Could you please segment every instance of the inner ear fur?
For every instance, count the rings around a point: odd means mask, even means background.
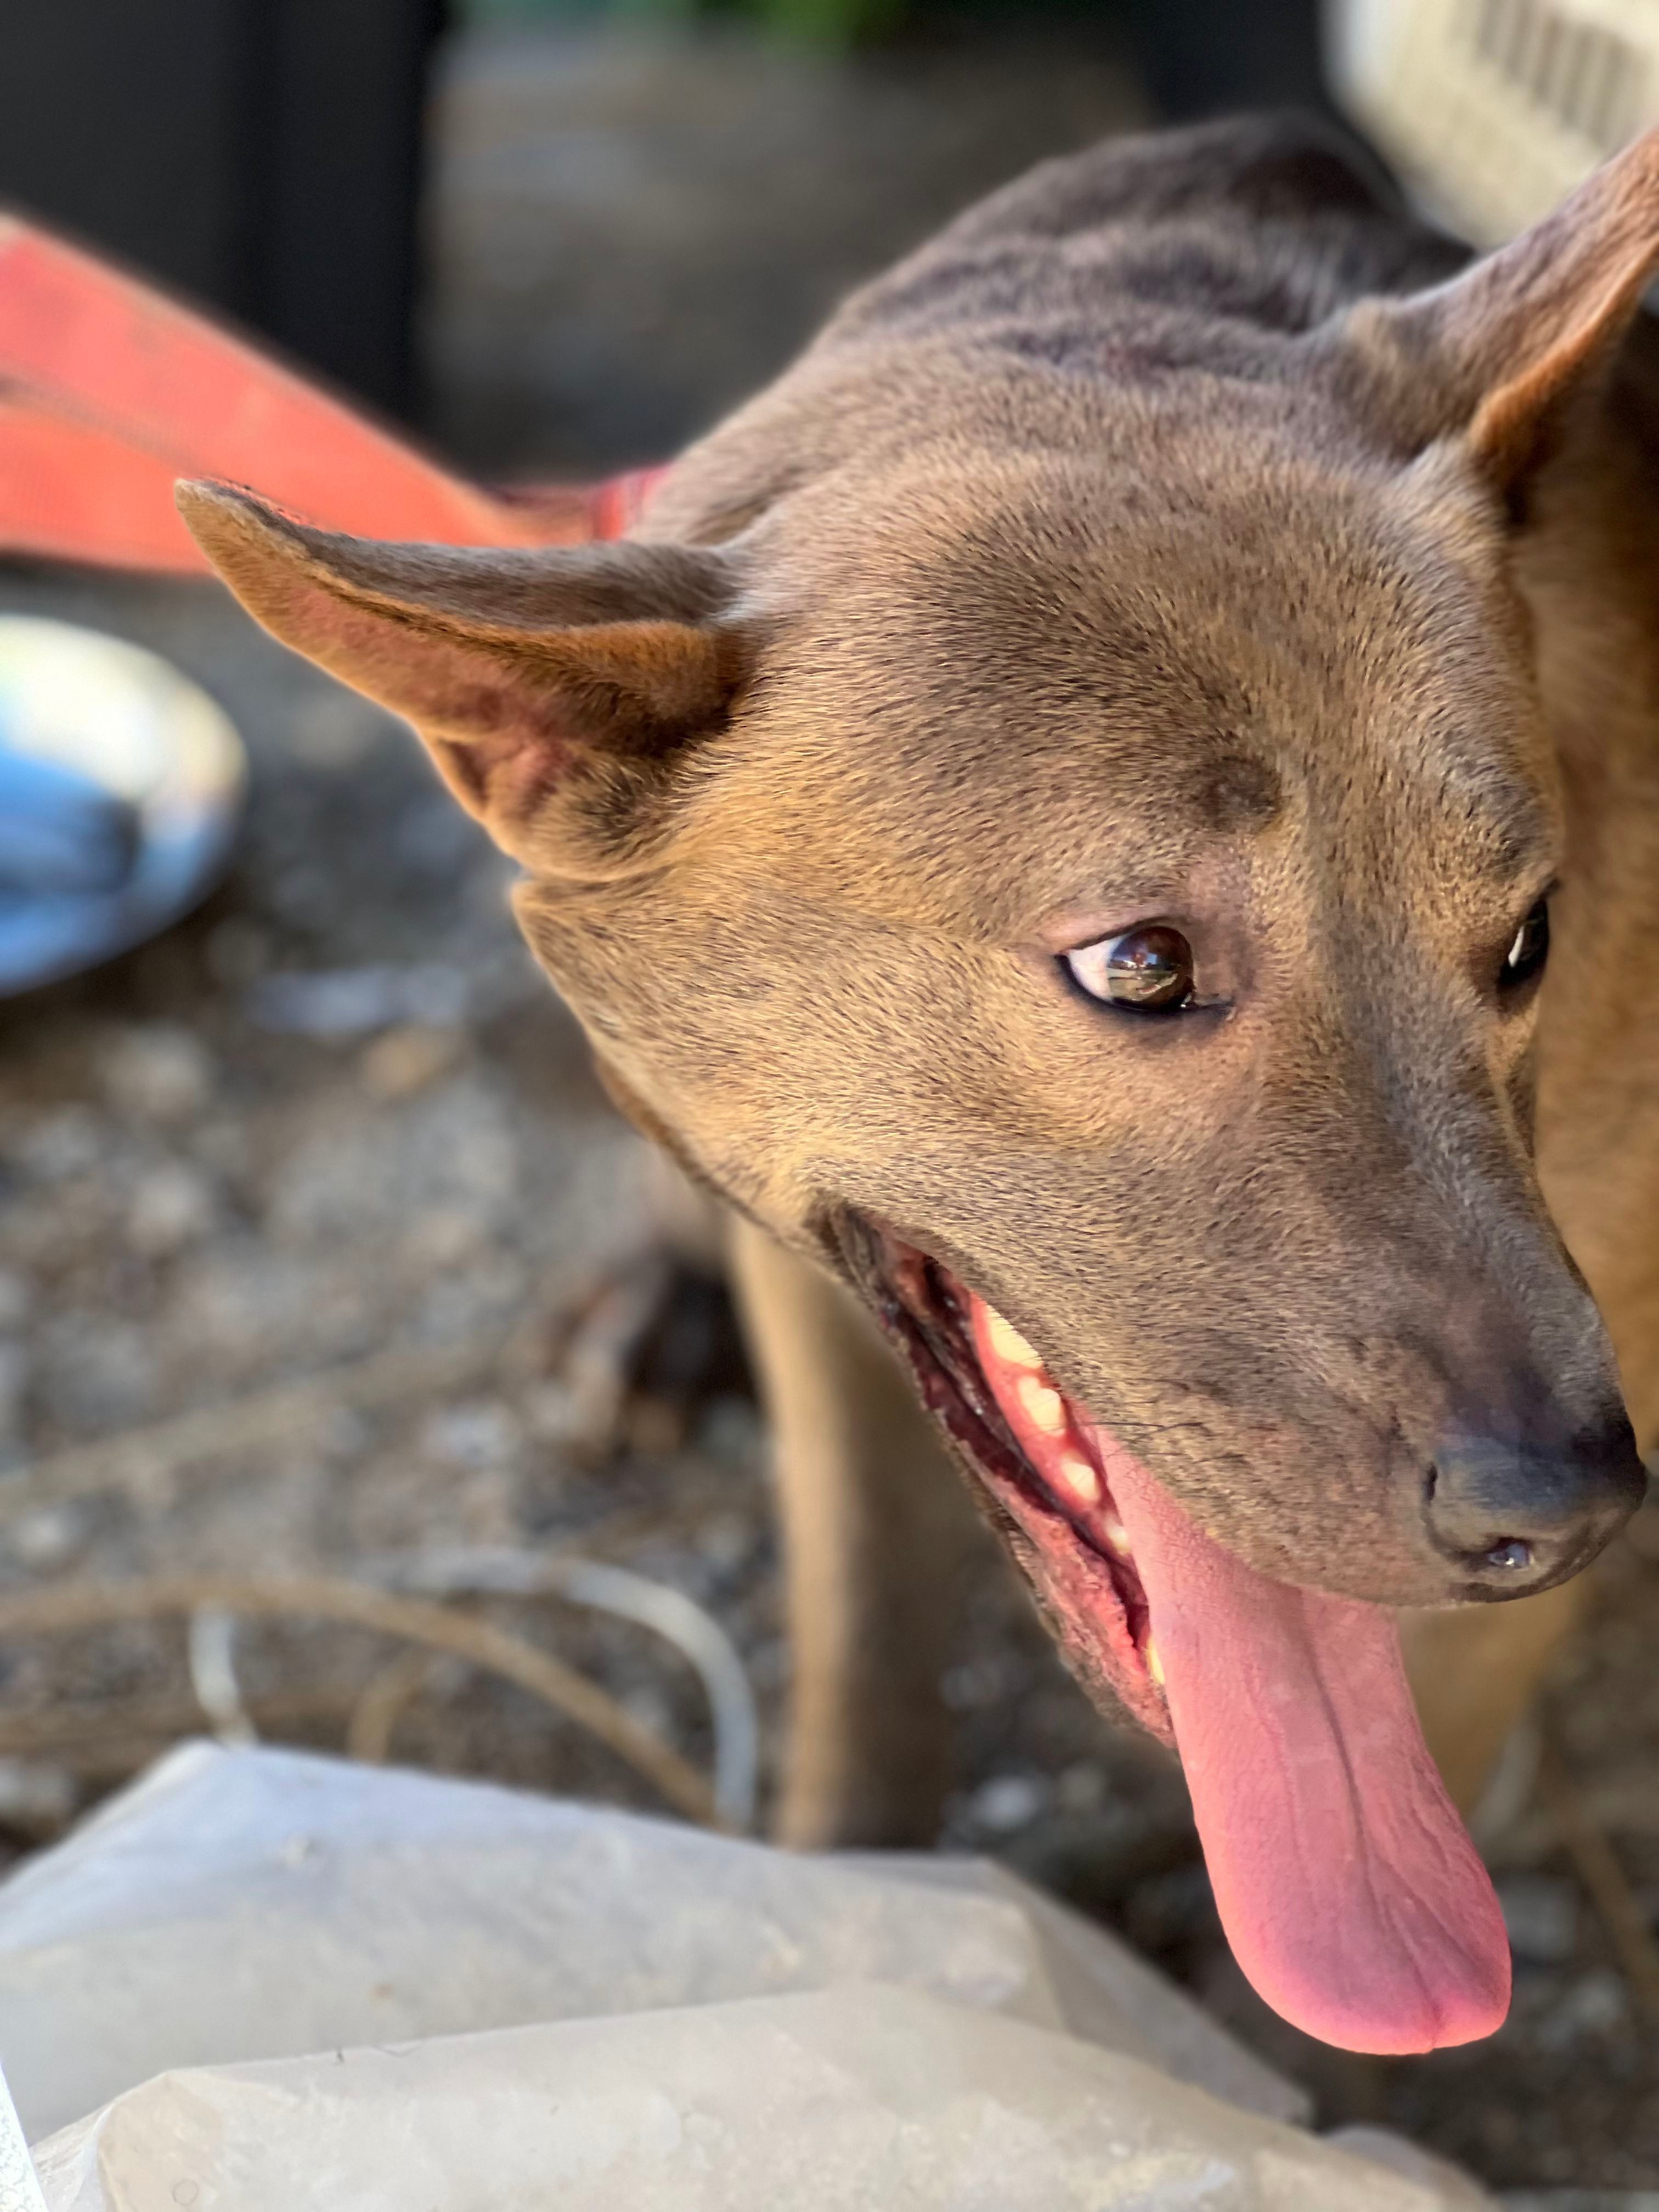
[[[241,490],[221,485],[181,484],[179,507],[198,544],[241,604],[276,638],[416,726],[455,796],[513,856],[536,871],[598,877],[617,872],[640,859],[682,757],[726,726],[749,670],[744,638],[731,613],[739,588],[731,556],[713,549],[618,543],[567,549],[495,550],[379,543],[317,531]]]
[[[1604,165],[1543,221],[1443,285],[1401,299],[1368,299],[1346,317],[1343,340],[1382,375],[1396,432],[1409,449],[1455,435],[1480,470],[1501,489],[1509,489],[1540,456],[1561,405],[1610,359],[1659,264],[1659,131],[1644,136]]]

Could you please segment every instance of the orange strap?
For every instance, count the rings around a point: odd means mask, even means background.
[[[544,488],[498,495],[468,483],[212,321],[23,219],[0,215],[0,550],[138,568],[200,574],[206,565],[176,514],[172,489],[179,477],[212,477],[242,484],[322,526],[359,535],[459,544],[568,544],[623,534],[662,470],[637,471],[592,488]]]

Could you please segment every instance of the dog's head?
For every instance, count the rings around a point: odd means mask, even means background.
[[[386,546],[323,536],[228,490],[188,491],[185,518],[234,590],[277,635],[416,723],[456,794],[526,868],[519,911],[535,951],[587,1026],[618,1099],[696,1174],[781,1236],[845,1272],[878,1310],[980,1481],[1085,1680],[1194,1750],[1241,1712],[1191,1686],[1218,1668],[1217,1622],[1249,1606],[1301,1606],[1253,1692],[1259,1705],[1346,1639],[1360,1705],[1399,1697],[1358,1607],[1504,1597],[1576,1571],[1632,1509],[1641,1480],[1604,1333],[1540,1201],[1529,1137],[1534,1045],[1562,851],[1561,799],[1509,556],[1519,491],[1605,361],[1659,252],[1659,156],[1649,146],[1608,169],[1550,223],[1432,294],[1363,302],[1304,337],[1293,375],[1255,383],[1187,374],[1076,392],[937,359],[903,441],[882,433],[897,369],[830,364],[823,398],[875,426],[717,546],[655,542],[518,555]]]

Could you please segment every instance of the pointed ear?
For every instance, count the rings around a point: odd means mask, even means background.
[[[679,767],[695,747],[724,728],[747,672],[747,647],[730,613],[738,587],[730,557],[716,550],[623,543],[532,551],[479,550],[357,540],[309,528],[240,489],[190,483],[178,488],[180,513],[204,553],[248,611],[283,642],[416,726],[454,794],[514,859],[540,872],[598,878],[626,872],[647,850]]]
[[[1604,165],[1548,217],[1447,283],[1406,298],[1364,301],[1346,319],[1346,337],[1382,379],[1394,426],[1413,448],[1455,434],[1489,479],[1508,490],[1541,453],[1562,403],[1605,365],[1635,314],[1659,259],[1659,132],[1653,131]]]

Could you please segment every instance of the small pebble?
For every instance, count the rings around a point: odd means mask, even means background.
[[[67,1106],[36,1122],[27,1131],[15,1149],[19,1164],[27,1175],[42,1182],[58,1182],[86,1173],[97,1164],[106,1146],[108,1133],[100,1118],[85,1106]]]
[[[438,1408],[425,1425],[422,1435],[422,1449],[440,1460],[474,1470],[500,1467],[513,1459],[522,1437],[520,1425],[509,1407],[494,1401],[469,1401]]]
[[[215,1072],[212,1059],[201,1041],[187,1030],[172,1024],[153,1024],[122,1033],[100,1055],[99,1072],[108,1102],[116,1112],[162,1125],[177,1125],[196,1117],[212,1097]]]
[[[582,1409],[574,1392],[558,1380],[540,1382],[527,1393],[522,1404],[527,1432],[539,1443],[566,1444],[582,1434]]]
[[[428,1086],[457,1064],[465,1048],[465,1035],[459,1030],[410,1023],[389,1029],[362,1050],[356,1063],[359,1079],[370,1095],[385,1102],[413,1096]]]
[[[423,1212],[409,1223],[403,1242],[407,1261],[410,1267],[428,1271],[442,1271],[477,1255],[489,1240],[489,1224],[478,1215],[459,1207],[440,1207]]]
[[[215,1211],[212,1192],[204,1178],[183,1163],[171,1162],[148,1171],[137,1184],[128,1210],[125,1234],[133,1249],[146,1258],[157,1259],[171,1255],[201,1240],[212,1226]]]
[[[992,1777],[973,1793],[969,1806],[970,1818],[978,1827],[991,1834],[1006,1835],[1028,1826],[1045,1808],[1049,1796],[1048,1784],[1042,1778],[1029,1774],[1009,1774]]]
[[[86,1506],[74,1502],[40,1508],[21,1516],[4,1530],[6,1545],[10,1553],[22,1565],[39,1573],[64,1566],[83,1548],[90,1532],[90,1516]]]

